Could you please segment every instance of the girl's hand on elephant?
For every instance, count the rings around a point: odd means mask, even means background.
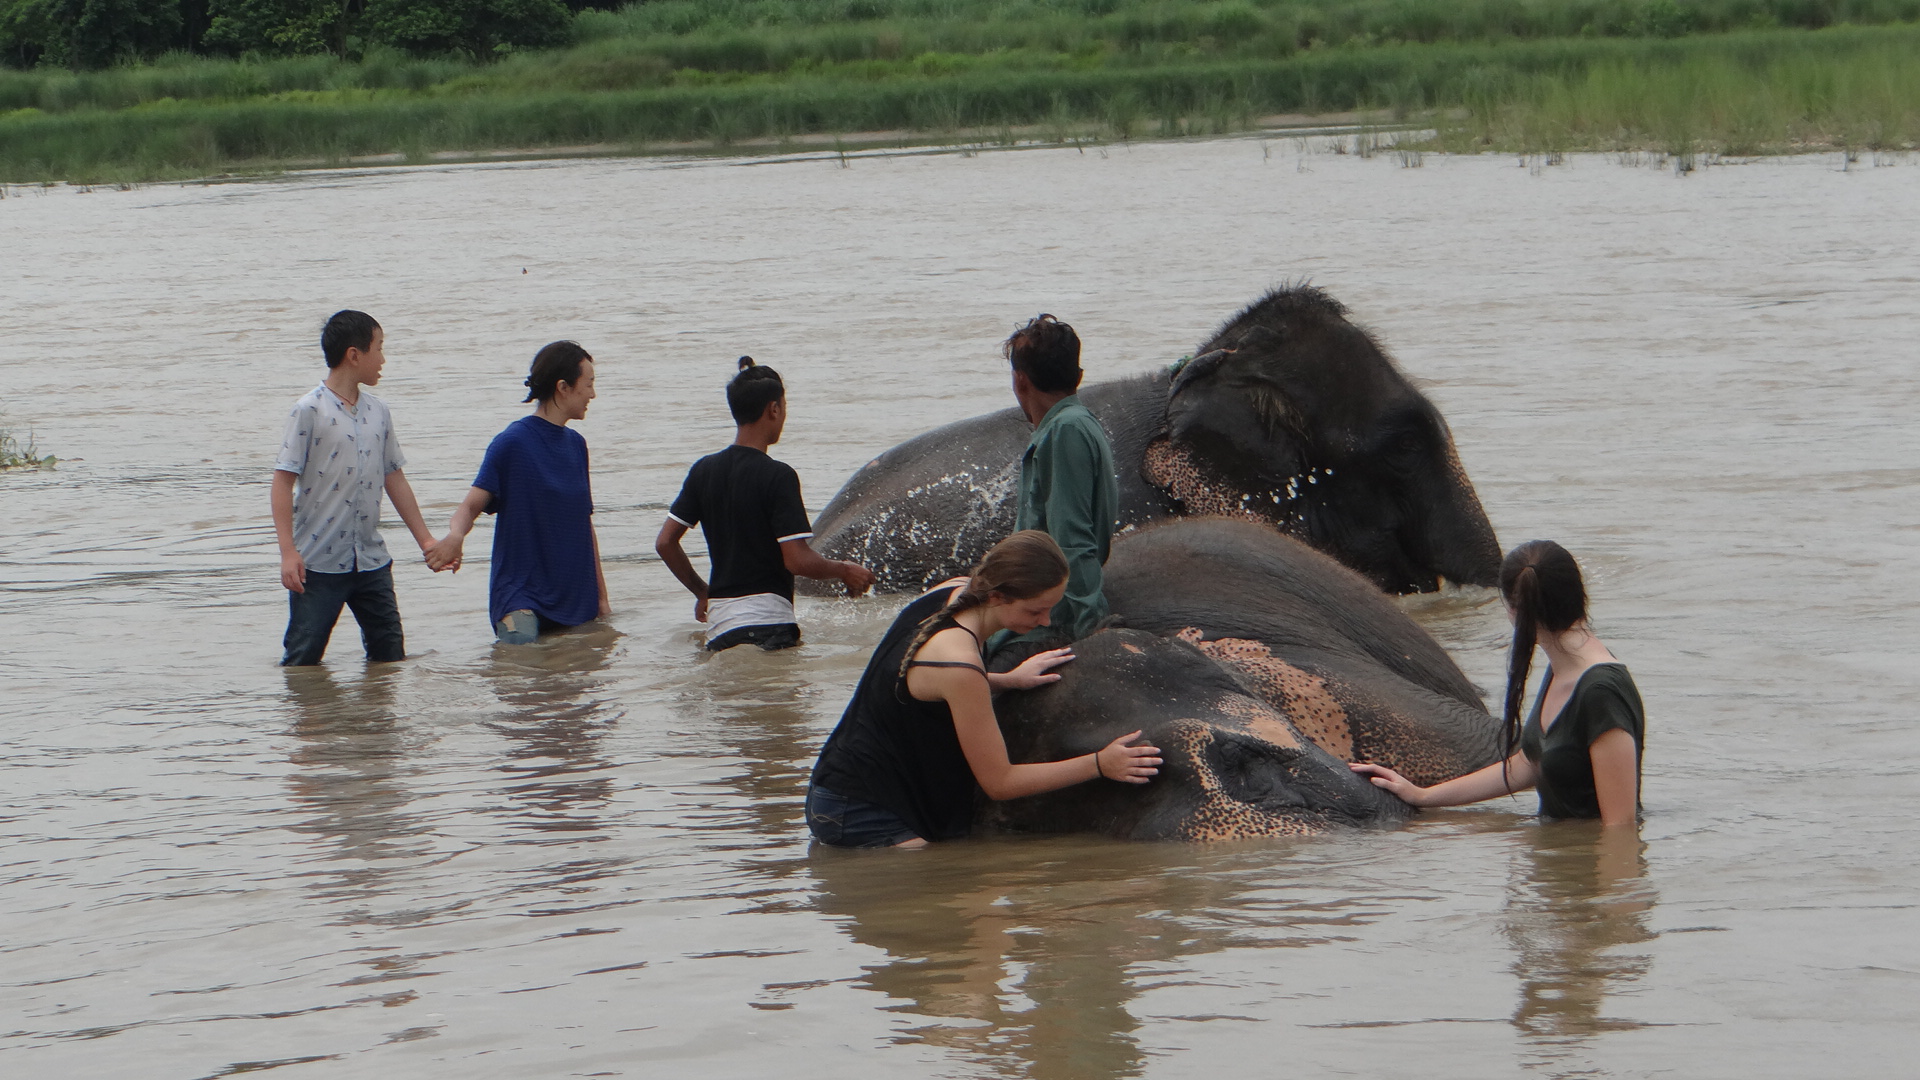
[[[1145,784],[1158,774],[1162,759],[1158,748],[1150,745],[1127,745],[1143,735],[1141,729],[1116,739],[1094,755],[1098,772],[1103,778],[1137,784]]]
[[[990,675],[989,681],[995,690],[1027,690],[1059,681],[1062,677],[1058,672],[1049,674],[1050,670],[1074,659],[1071,648],[1059,648],[1034,654],[1011,670],[1003,674]]]
[[[1350,769],[1356,774],[1367,777],[1374,785],[1385,789],[1411,806],[1423,806],[1428,789],[1416,785],[1392,769],[1376,763],[1349,763]]]

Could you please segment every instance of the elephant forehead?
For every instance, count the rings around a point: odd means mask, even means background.
[[[1342,761],[1353,761],[1353,734],[1350,716],[1325,679],[1302,670],[1273,655],[1265,643],[1247,639],[1225,638],[1207,641],[1199,628],[1187,627],[1178,636],[1196,645],[1203,653],[1235,671],[1268,703],[1279,709],[1288,722],[1325,751]]]
[[[1267,491],[1246,491],[1228,481],[1191,448],[1163,435],[1149,444],[1143,454],[1142,472],[1146,479],[1180,503],[1187,515],[1234,517],[1278,526],[1290,534],[1299,534],[1301,501],[1308,485],[1318,483],[1318,473],[1288,478],[1284,484]]]
[[[1299,737],[1291,725],[1276,711],[1265,703],[1240,695],[1225,695],[1214,704],[1220,714],[1238,721],[1246,733],[1280,747],[1297,751],[1302,745]]]

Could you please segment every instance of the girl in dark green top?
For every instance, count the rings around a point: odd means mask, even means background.
[[[1426,788],[1415,785],[1391,769],[1358,762],[1350,767],[1415,807],[1454,806],[1537,787],[1542,816],[1554,818],[1598,818],[1606,825],[1634,824],[1639,812],[1640,764],[1645,732],[1644,707],[1629,673],[1593,633],[1587,621],[1587,599],[1578,565],[1564,548],[1550,541],[1532,541],[1507,554],[1500,571],[1500,587],[1515,629],[1504,712],[1507,754],[1504,760],[1469,774]],[[1519,716],[1535,643],[1548,655],[1549,667],[1539,695],[1523,726]]]

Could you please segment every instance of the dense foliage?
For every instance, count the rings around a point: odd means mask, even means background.
[[[652,0],[616,10],[569,10],[558,0],[171,0],[0,0],[0,40],[11,63],[0,66],[0,182],[53,178],[149,178],[339,162],[591,146],[617,153],[647,146],[903,130],[967,139],[1119,137],[1242,130],[1274,114],[1368,110],[1437,127],[1449,147],[1706,147],[1733,154],[1830,146],[1909,149],[1920,136],[1920,0]]]
[[[168,52],[276,56],[328,53],[355,58],[370,47],[389,46],[420,54],[461,54],[473,57],[493,57],[515,48],[555,46],[569,40],[575,10],[559,0],[0,0],[0,61],[15,67],[47,65],[86,70],[153,58]]]
[[[352,61],[383,47],[417,56],[489,60],[516,50],[618,38],[676,68],[745,71],[784,70],[799,60],[839,60],[1028,48],[1067,52],[1152,50],[1172,44],[1197,53],[1282,55],[1316,45],[1465,42],[1562,37],[1657,37],[1775,27],[1819,28],[1836,24],[1881,24],[1920,19],[1920,0],[651,0],[608,11],[619,0],[0,0],[0,64],[20,68],[44,65],[83,70],[154,58],[168,52],[260,58],[328,54]]]

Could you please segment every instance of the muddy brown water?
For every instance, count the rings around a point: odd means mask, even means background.
[[[0,1072],[16,1077],[570,1077],[1665,1076],[1900,1075],[1920,1021],[1920,869],[1915,862],[1920,504],[1920,168],[1814,156],[1705,169],[1690,176],[1588,156],[1552,168],[1503,158],[1364,159],[1248,139],[1090,149],[773,161],[601,161],[302,175],[271,182],[108,191],[13,189],[0,205],[0,403],[62,466],[0,479]],[[1600,631],[1635,671],[1651,714],[1641,837],[1609,844],[1586,824],[1536,824],[1525,799],[1430,815],[1399,831],[1202,847],[1121,844],[1079,837],[966,841],[915,854],[812,851],[798,819],[804,773],[898,598],[803,602],[804,649],[702,656],[689,604],[650,549],[686,464],[730,438],[719,389],[742,352],[788,376],[793,418],[782,446],[817,509],[873,453],[932,425],[1009,403],[997,342],[1019,318],[1047,309],[1080,327],[1095,379],[1167,363],[1269,283],[1305,278],[1327,287],[1375,329],[1444,410],[1502,541],[1558,537],[1586,562]],[[286,406],[318,378],[317,322],[343,305],[370,309],[388,328],[385,397],[436,531],[517,403],[527,358],[547,339],[577,337],[601,360],[588,438],[615,617],[533,649],[495,649],[484,621],[488,525],[471,540],[466,571],[436,577],[406,557],[397,576],[412,660],[368,669],[345,622],[321,671],[275,667],[285,613],[267,519],[267,476]],[[1483,687],[1498,692],[1505,621],[1483,593],[1408,602]]]

